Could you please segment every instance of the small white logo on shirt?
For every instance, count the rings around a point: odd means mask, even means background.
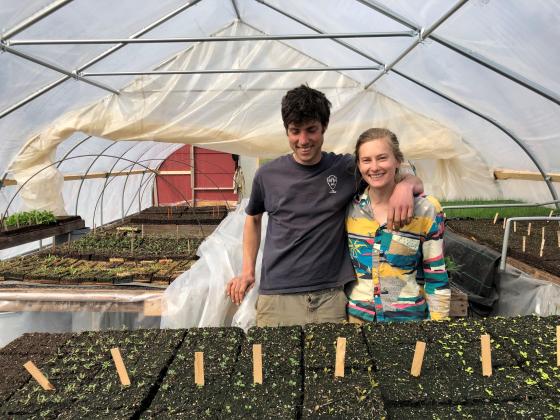
[[[336,193],[336,190],[335,190],[337,183],[337,177],[334,175],[329,175],[326,180],[327,180],[327,183],[330,189],[330,192],[328,193]]]

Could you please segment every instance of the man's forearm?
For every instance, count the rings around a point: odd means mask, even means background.
[[[421,194],[424,192],[424,188],[422,180],[418,177],[414,175],[410,174],[403,174],[402,178],[400,182],[401,183],[410,187],[413,194],[416,195]]]
[[[261,232],[261,225],[262,215],[255,216],[247,216],[245,221],[243,237],[243,256],[242,275],[255,276],[255,270],[256,260],[260,244]]]

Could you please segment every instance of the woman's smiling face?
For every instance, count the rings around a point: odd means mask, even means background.
[[[388,188],[393,188],[395,184],[395,177],[400,164],[394,154],[389,138],[383,137],[365,142],[359,147],[358,154],[358,168],[363,178],[368,184],[372,188],[376,190],[384,190]]]

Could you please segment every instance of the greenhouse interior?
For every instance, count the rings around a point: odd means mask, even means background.
[[[254,418],[397,419],[406,418],[560,418],[560,78],[560,2],[553,0],[145,0],[3,0],[0,9],[0,370],[0,418]],[[395,135],[401,151],[388,134],[364,137],[373,127]],[[294,93],[313,96],[295,104]],[[364,152],[379,153],[367,162]]]

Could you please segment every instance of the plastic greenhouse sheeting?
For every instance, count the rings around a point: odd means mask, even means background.
[[[160,299],[162,290],[87,290],[81,290],[75,287],[62,288],[45,286],[27,287],[21,287],[16,284],[11,285],[4,283],[0,291],[0,348],[24,333],[37,332],[78,332],[88,330],[158,328],[160,321],[160,316],[146,316],[144,310],[145,302],[154,299]]]
[[[318,3],[289,0],[149,0],[139,8],[135,0],[86,2],[37,0],[25,3],[7,0],[0,11],[0,30],[4,52],[0,57],[0,171],[21,183],[40,170],[44,170],[28,184],[10,212],[26,206],[50,208],[59,213],[75,213],[77,191],[88,202],[97,202],[105,180],[88,180],[80,190],[61,180],[60,171],[85,172],[93,159],[80,150],[101,154],[107,141],[127,142],[128,156],[143,156],[140,141],[189,143],[229,152],[269,158],[288,151],[280,119],[279,100],[286,90],[303,82],[324,91],[333,103],[333,113],[325,145],[326,150],[350,151],[358,132],[373,125],[385,125],[400,135],[407,157],[413,160],[429,191],[442,198],[487,197],[547,201],[552,194],[543,182],[513,180],[493,181],[492,171],[499,168],[537,172],[536,162],[548,173],[560,172],[560,83],[555,72],[560,65],[560,54],[555,43],[560,37],[560,3],[550,0],[530,1],[485,0],[457,1],[322,0]],[[24,40],[193,37],[262,34],[361,33],[417,30],[415,36],[224,42],[186,42],[138,44],[70,44],[24,45],[17,43]],[[216,74],[83,76],[121,93],[117,96],[78,78],[88,72],[147,71],[156,69],[218,70]],[[116,199],[104,200],[104,222],[121,214],[143,181],[139,180]],[[291,73],[261,73],[258,69],[367,66],[378,65],[382,70],[349,70]],[[110,171],[121,155],[110,153],[119,147],[111,145],[109,157],[97,159],[95,166],[99,172]],[[67,150],[73,161],[44,169],[44,165],[63,157],[59,150]],[[4,186],[0,191],[0,205],[5,206],[17,189]],[[163,159],[173,152],[173,147],[154,148],[154,159]],[[248,69],[255,73],[221,74],[219,70]],[[91,226],[93,214],[88,212],[86,220]],[[519,141],[534,160],[511,138]],[[153,178],[145,183],[148,189],[153,185]],[[84,142],[74,150],[68,146]]]

